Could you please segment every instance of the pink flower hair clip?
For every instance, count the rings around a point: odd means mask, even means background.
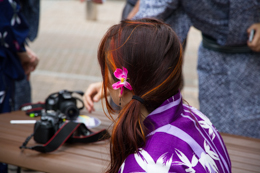
[[[121,88],[121,95],[122,95],[124,87],[125,87],[130,90],[132,90],[132,88],[129,82],[127,82],[127,78],[128,70],[126,68],[122,67],[122,69],[118,68],[115,70],[114,75],[116,78],[120,80],[120,81],[117,82],[112,85],[113,89],[116,89],[114,90]]]

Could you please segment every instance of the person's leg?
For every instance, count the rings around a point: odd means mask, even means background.
[[[222,56],[219,56],[219,53],[214,51],[203,48],[200,44],[198,59],[198,66],[199,88],[199,97],[200,111],[206,115],[217,129],[219,132],[233,133],[234,128],[231,126],[234,124],[235,118],[232,114],[232,106],[231,101],[232,103],[230,92],[230,88],[229,69]]]
[[[4,113],[13,111],[14,109],[14,80],[10,78],[10,77],[0,70],[0,113]]]
[[[19,109],[21,105],[26,103],[30,103],[32,102],[31,99],[31,87],[30,82],[26,79],[22,79],[24,80],[16,81],[15,84],[15,88],[14,103],[15,101],[14,108],[15,110],[19,110]]]
[[[260,68],[260,63],[259,59],[260,55],[259,53],[241,53],[239,54],[235,54],[229,59],[230,75],[231,84],[230,85],[230,91],[232,95],[232,101],[233,113],[236,117],[235,122],[236,126],[235,126],[238,135],[248,136],[249,137],[260,138],[260,86],[259,88],[260,80],[259,74]]]
[[[226,54],[206,49],[200,46],[198,64],[199,88],[199,93],[200,109],[211,121],[216,128],[221,132],[251,137],[260,138],[260,94],[260,90],[259,85],[260,81],[259,74],[260,64],[259,57],[256,53]]]
[[[3,113],[12,111],[13,103],[13,97],[14,85],[14,81],[6,75],[5,74],[0,67],[0,113]],[[5,163],[0,163],[0,173],[7,173],[8,171],[8,165]],[[0,59],[1,61],[1,56]]]

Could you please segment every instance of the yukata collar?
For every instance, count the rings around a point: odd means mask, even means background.
[[[147,116],[144,121],[144,124],[147,129],[147,134],[148,134],[157,129],[165,125],[170,124],[178,118],[181,114],[183,110],[182,107],[182,97],[179,91],[178,93],[164,101],[162,104]]]

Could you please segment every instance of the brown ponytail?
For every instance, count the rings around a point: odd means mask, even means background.
[[[181,82],[182,53],[181,46],[177,36],[169,26],[158,20],[154,19],[143,19],[135,21],[125,20],[119,24],[112,26],[105,35],[101,42],[98,53],[98,59],[100,64],[104,87],[104,94],[107,96],[106,88],[109,87],[108,78],[109,73],[113,76],[114,69],[125,67],[128,71],[128,81],[131,85],[133,94],[139,96],[145,101],[144,105],[148,112],[151,112],[158,107],[167,99],[177,93]],[[145,117],[141,115],[141,104],[139,101],[132,99],[120,112],[117,119],[114,122],[114,127],[112,132],[110,150],[111,162],[108,173],[115,173],[119,171],[121,165],[128,156],[138,151],[138,149],[145,146],[146,140],[146,129],[143,123]],[[112,118],[111,114],[115,112],[109,104],[107,99],[105,99],[107,108],[110,116]]]
[[[120,112],[120,113],[117,121],[114,126],[111,139],[111,144],[110,148],[111,156],[111,166],[109,171],[107,172],[111,172],[118,171],[121,165],[128,155],[137,151],[140,147],[144,146],[145,142],[145,136],[143,132],[144,127],[142,122],[143,122],[140,112],[141,103],[137,101],[133,100]]]

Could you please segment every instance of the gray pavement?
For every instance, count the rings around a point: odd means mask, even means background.
[[[30,46],[37,54],[40,59],[39,65],[35,72],[33,72],[31,78],[33,102],[44,101],[49,94],[63,89],[72,90],[81,90],[85,91],[89,84],[101,80],[100,68],[97,61],[97,48],[102,37],[108,28],[120,21],[122,11],[125,1],[108,1],[101,5],[97,5],[97,9],[98,13],[96,21],[92,21],[86,20],[86,4],[78,1],[56,1],[42,0],[41,5],[40,28],[38,37]],[[201,38],[199,32],[193,28],[192,28],[189,34],[187,48],[184,59],[184,70],[185,86],[183,92],[184,99],[192,106],[199,107],[198,100],[197,74],[196,70],[197,58],[197,49]],[[96,103],[96,110],[102,110],[101,103]]]

